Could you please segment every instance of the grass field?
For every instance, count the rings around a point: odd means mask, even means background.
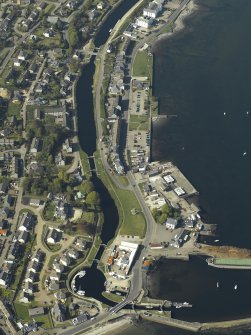
[[[150,128],[149,120],[149,116],[145,115],[130,115],[130,119],[129,128],[130,131],[135,130],[149,130]]]
[[[148,77],[152,82],[152,74],[153,58],[152,54],[150,54],[146,51],[138,51],[135,57],[133,64],[133,77]]]
[[[81,148],[79,148],[79,152],[82,165],[83,166],[84,174],[87,178],[90,178],[91,176],[90,167],[89,163],[88,156]]]
[[[32,319],[29,315],[28,309],[34,307],[36,307],[31,304],[27,305],[16,302],[14,302],[14,307],[17,315],[19,319],[25,322],[31,322],[32,320]],[[41,326],[46,329],[51,329],[53,326],[51,318],[49,313],[44,315],[34,317],[32,318],[40,324],[40,326]]]
[[[120,221],[119,233],[122,235],[128,235],[144,237],[146,228],[144,216],[140,213],[135,215],[132,215],[131,211],[133,208],[137,209],[141,212],[141,208],[139,204],[137,199],[132,191],[127,190],[123,190],[119,188],[115,185],[107,174],[104,169],[98,153],[96,151],[95,155],[95,159],[98,175],[106,187],[113,198],[115,202],[118,209]]]

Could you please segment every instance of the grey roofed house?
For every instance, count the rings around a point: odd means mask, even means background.
[[[30,317],[42,315],[46,314],[45,313],[44,307],[34,307],[36,308],[32,308],[28,310],[29,314]]]
[[[63,255],[60,259],[60,263],[65,266],[69,266],[71,264],[71,260],[69,256],[67,255]]]
[[[61,274],[57,272],[55,270],[51,271],[51,272],[49,276],[52,281],[59,281],[61,277]]]
[[[168,217],[166,221],[166,228],[175,229],[178,223],[178,220]]]
[[[28,230],[31,228],[32,220],[33,219],[32,215],[28,212],[24,212],[22,215],[19,226],[19,228],[18,228],[20,231],[25,230],[27,231]]]
[[[10,282],[11,277],[10,274],[4,271],[1,271],[0,274],[0,285],[5,286],[7,286]]]
[[[8,193],[7,192],[8,189],[9,183],[7,180],[4,180],[3,183],[0,184],[0,194]]]
[[[45,253],[40,250],[37,250],[36,254],[33,256],[32,261],[41,262],[43,261]]]
[[[25,231],[21,231],[18,237],[18,241],[23,244],[27,242],[29,237],[29,232],[28,232],[24,230]]]
[[[24,286],[23,291],[29,294],[32,294],[34,290],[33,284],[30,282],[25,282]]]
[[[26,292],[21,292],[19,301],[25,303],[29,303],[31,300],[31,296]]]
[[[36,108],[34,111],[34,119],[41,120],[42,116],[41,117],[42,113],[40,109]]]
[[[58,302],[57,301],[52,309],[52,313],[54,317],[57,320],[55,321],[61,322],[65,321],[65,307],[60,303]]]
[[[8,254],[8,259],[13,260],[17,258],[19,256],[21,256],[20,253],[21,246],[20,245],[18,242],[13,243],[15,244],[11,244]]]
[[[78,237],[75,243],[78,248],[82,250],[86,249],[87,245],[87,241],[82,238],[79,237],[79,239]]]
[[[54,290],[58,290],[60,288],[60,284],[58,282],[52,281],[51,281],[49,285],[49,290],[54,291]]]
[[[28,271],[26,278],[25,277],[25,282],[31,282],[31,283],[35,282],[36,274],[32,271]]]
[[[41,143],[40,139],[39,139],[35,137],[34,137],[32,141],[31,146],[30,152],[33,153],[37,153],[39,151],[40,147],[40,143]]]
[[[67,253],[70,258],[77,259],[79,258],[79,252],[75,249],[71,248],[73,249],[68,250],[68,252]]]
[[[39,262],[33,261],[30,268],[29,267],[29,271],[32,271],[36,273],[37,272],[40,270],[40,264],[38,263]]]
[[[61,290],[59,291],[54,293],[54,297],[59,300],[63,300],[66,299],[66,293]]]
[[[3,219],[7,219],[9,215],[10,209],[9,211],[9,206],[4,206],[4,207],[0,209],[0,216],[1,220]]]
[[[54,270],[58,273],[63,273],[64,269],[64,266],[61,264],[57,262],[54,262],[53,265]]]
[[[55,229],[50,229],[47,237],[47,243],[53,244],[58,243],[61,239],[62,237],[62,233]]]
[[[37,73],[39,68],[39,66],[35,63],[31,64],[31,65],[28,70],[31,74]]]

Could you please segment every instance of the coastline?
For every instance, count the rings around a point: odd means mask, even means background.
[[[175,21],[174,24],[173,28],[168,32],[164,32],[160,34],[154,42],[152,46],[156,43],[163,39],[169,38],[180,32],[184,29],[186,28],[186,24],[185,20],[190,16],[196,12],[200,8],[199,5],[196,0],[190,0],[190,2],[185,7]]]

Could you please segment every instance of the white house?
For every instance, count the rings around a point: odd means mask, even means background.
[[[16,67],[20,67],[21,65],[21,61],[19,59],[15,59],[14,62],[14,66]]]
[[[162,4],[158,3],[157,4],[154,0],[153,2],[151,2],[147,8],[144,8],[143,13],[143,15],[151,18],[155,19],[161,11],[162,9]]]
[[[178,221],[175,219],[171,218],[167,218],[166,224],[166,228],[169,229],[175,229],[177,227]]]
[[[140,17],[138,18],[137,18],[136,22],[136,26],[141,27],[147,29],[153,24],[153,19],[149,17],[143,18],[145,17]]]

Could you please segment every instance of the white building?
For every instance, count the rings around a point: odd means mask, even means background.
[[[127,264],[126,265],[124,269],[126,275],[129,273],[131,266],[135,256],[138,249],[138,244],[124,241],[121,241],[121,243],[119,247],[120,250],[122,250],[126,251],[130,253]],[[118,260],[118,266],[123,265],[122,262],[123,258],[122,258]]]
[[[160,3],[156,3],[154,0],[153,2],[151,2],[147,8],[144,8],[143,13],[143,15],[151,18],[155,19],[161,11],[162,9],[162,5]]]
[[[138,17],[140,18],[137,18],[136,22],[136,26],[141,27],[147,29],[153,24],[153,19],[148,17],[146,18],[142,17]]]
[[[175,229],[178,223],[179,222],[175,219],[171,218],[167,218],[166,224],[166,228],[169,229]]]

